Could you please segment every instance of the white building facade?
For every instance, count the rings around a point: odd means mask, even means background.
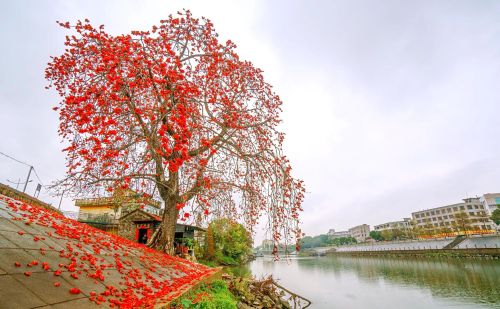
[[[377,231],[389,230],[394,229],[408,229],[412,226],[410,225],[411,219],[409,218],[405,218],[401,221],[396,221],[388,222],[374,226],[374,230]]]
[[[461,213],[465,213],[471,230],[494,230],[496,227],[494,223],[489,219],[489,211],[479,197],[463,199],[462,203],[453,204],[419,211],[412,213],[412,218],[418,227],[424,228],[428,227],[439,228],[449,228],[453,230],[456,226],[457,222],[457,214]]]
[[[362,224],[349,229],[348,231],[349,235],[355,238],[357,242],[364,242],[369,237],[370,229],[369,225],[365,224]]]

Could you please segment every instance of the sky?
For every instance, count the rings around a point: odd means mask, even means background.
[[[89,1],[54,0],[2,1],[0,36],[3,42],[0,52],[0,151],[33,166],[44,186],[64,176],[65,166],[61,140],[57,133],[58,115],[51,109],[59,100],[54,90],[45,90],[44,70],[51,57],[62,54],[65,32],[56,22],[89,18],[95,25],[104,24],[110,33],[119,34],[148,29],[162,19],[184,8],[191,10],[194,16],[210,18],[222,40],[230,39],[237,44],[239,55],[264,71],[264,76],[283,100],[282,129],[286,134],[285,151],[293,166],[293,175],[305,181],[307,191],[301,220],[303,231],[308,235],[324,234],[330,229],[342,230],[364,223],[374,225],[411,216],[411,212],[458,202],[463,198],[500,190],[500,1],[368,1],[347,0],[303,1]],[[25,181],[30,167],[0,155],[0,182],[16,187],[13,183]],[[49,195],[44,188],[39,198],[58,206],[60,197]],[[62,210],[77,210],[71,199],[62,198]],[[39,180],[32,175],[26,191],[32,195]],[[257,239],[264,237],[259,231]]]

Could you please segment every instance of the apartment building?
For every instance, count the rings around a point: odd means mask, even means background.
[[[415,212],[412,213],[412,218],[415,222],[417,227],[425,228],[431,226],[434,228],[448,228],[452,229],[456,228],[458,218],[457,214],[465,213],[468,224],[471,230],[491,230],[495,229],[495,225],[489,218],[489,211],[483,202],[481,202],[480,197],[463,199],[463,202],[455,204],[438,207]]]
[[[497,205],[500,205],[500,193],[487,193],[480,197],[480,202],[482,202],[484,206],[488,211],[490,215],[491,215],[493,211],[497,209]]]
[[[410,223],[411,219],[409,218],[405,218],[401,221],[396,221],[388,222],[374,226],[374,230],[377,231],[389,230],[394,229],[407,229],[411,227]]]
[[[350,228],[348,231],[349,235],[353,237],[359,242],[363,242],[369,237],[370,229],[369,225],[365,224],[363,224]]]
[[[327,234],[331,239],[333,239],[345,237],[349,237],[351,236],[348,231],[340,231],[336,232],[335,229],[330,229]]]

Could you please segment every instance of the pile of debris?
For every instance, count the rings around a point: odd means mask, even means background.
[[[268,308],[305,308],[310,305],[310,301],[289,291],[278,284],[274,280],[271,276],[259,280],[251,277],[236,277],[229,275],[223,275],[223,279],[227,282],[228,288],[240,301],[238,308],[257,308],[261,309]]]

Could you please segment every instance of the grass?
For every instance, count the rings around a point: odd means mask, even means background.
[[[206,309],[237,309],[237,301],[228,289],[226,283],[221,280],[215,280],[210,283],[202,284],[195,290],[175,301],[172,305],[175,308],[183,308]]]

